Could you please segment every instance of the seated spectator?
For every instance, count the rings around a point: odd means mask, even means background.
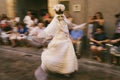
[[[1,37],[4,44],[7,45],[8,43],[9,35],[10,35],[12,31],[12,27],[10,26],[8,22],[6,22],[6,26],[4,27],[2,27]]]
[[[42,32],[45,28],[43,23],[39,23],[37,27],[36,27],[31,31],[30,32],[27,38],[28,41],[30,45],[38,47],[42,45],[42,41],[36,37],[38,36],[38,35],[42,33]]]
[[[11,40],[12,47],[16,47],[17,45],[16,41],[17,41],[21,44],[23,42],[25,42],[28,32],[28,28],[27,28],[22,24],[24,23],[17,23],[15,28],[14,26],[13,29],[10,35],[9,36],[10,42]],[[17,27],[17,28],[16,29],[16,27]]]
[[[29,34],[29,35],[33,36],[37,36],[40,32],[41,34],[41,30],[42,32],[45,28],[43,23],[39,23],[38,26],[33,29],[32,30]]]
[[[6,27],[8,25],[6,23],[8,22],[8,18],[4,13],[1,18],[0,25],[2,28]]]
[[[10,18],[9,22],[12,27],[13,27],[17,26],[15,25],[20,22],[20,16],[19,18],[16,14],[15,17]]]
[[[17,38],[17,33],[18,35],[17,31],[17,27],[15,26],[11,28],[13,28],[13,29],[10,35],[9,34],[9,39],[11,43],[12,47],[16,47],[18,45],[16,44]]]
[[[83,36],[83,31],[81,30],[72,30],[70,34],[71,36],[72,41],[75,48],[76,54],[79,55],[80,55],[80,48],[81,44],[79,43],[81,43],[81,39]]]
[[[27,27],[30,27],[26,25],[29,25],[29,23],[31,20],[32,12],[31,11],[27,11],[26,14],[26,15],[23,20],[24,23]]]
[[[18,32],[17,36],[17,40],[21,43],[21,42],[25,42],[26,39],[28,34],[28,30],[27,26],[26,28],[24,24],[20,23],[18,23],[17,26],[17,32]]]
[[[116,53],[120,52],[118,49],[120,48],[120,13],[118,14],[116,14],[115,17],[117,18],[115,26],[116,25],[117,26],[116,30],[111,41],[111,42],[113,45],[114,46],[110,49]],[[114,56],[113,59],[112,63],[116,64],[117,62],[117,57]]]
[[[117,49],[120,48],[120,33],[115,33],[112,40],[111,41],[111,42],[113,46],[111,49],[113,52],[113,49],[116,54],[118,52],[119,54],[120,51]],[[113,59],[112,63],[116,64],[117,62],[117,58],[115,57],[113,57]]]
[[[99,27],[96,29],[96,33],[93,34],[93,37],[90,38],[90,41],[93,42],[93,43],[90,48],[94,55],[97,60],[97,61],[101,62],[102,61],[100,57],[100,53],[104,50],[105,50],[106,46],[104,45],[110,41],[108,37],[105,33],[101,27]]]
[[[38,24],[32,24],[30,28],[28,28],[28,32],[29,34],[36,28]]]

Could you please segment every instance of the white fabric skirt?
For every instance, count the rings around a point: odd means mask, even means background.
[[[59,35],[53,38],[53,39],[49,44],[47,49],[43,51],[42,56],[41,55],[42,62],[41,66],[43,70],[48,71],[49,71],[62,74],[68,74],[74,72],[78,70],[78,64],[77,60],[73,46],[72,42],[71,41],[68,37],[66,37],[63,35]]]

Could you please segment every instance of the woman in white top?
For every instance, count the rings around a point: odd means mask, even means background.
[[[27,36],[27,40],[29,44],[29,45],[37,47],[41,47],[43,43],[43,39],[39,39],[37,36],[42,33],[42,32],[45,28],[43,23],[39,23],[36,28],[35,26],[29,33],[28,38]]]

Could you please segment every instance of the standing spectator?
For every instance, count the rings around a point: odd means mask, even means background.
[[[14,20],[16,23],[20,22],[20,18],[21,17],[17,16],[17,13],[14,18]]]
[[[69,13],[67,12],[65,12],[66,20],[68,24],[69,22],[68,28],[70,33],[72,29],[72,27],[76,26],[77,25],[73,23],[73,19]]]
[[[52,19],[49,13],[45,13],[45,14],[42,18],[45,25],[46,28],[49,23],[50,23]]]
[[[69,13],[67,12],[65,12],[65,15],[67,19],[70,23],[73,23],[73,19]]]
[[[27,11],[27,14],[23,20],[23,22],[27,25],[25,26],[29,27],[28,24],[29,26],[32,14],[31,11]]]
[[[88,38],[90,38],[95,31],[96,31],[97,27],[101,27],[104,31],[104,21],[103,14],[100,12],[96,12],[95,16],[89,17],[91,18],[87,21],[89,22],[88,29]]]
[[[93,43],[90,48],[94,55],[97,60],[97,61],[101,62],[102,61],[100,57],[100,53],[105,49],[106,46],[104,45],[109,42],[109,38],[108,37],[105,33],[101,27],[99,27],[96,29],[96,33],[93,34],[93,37],[90,38],[90,41],[93,42]]]
[[[38,19],[34,17],[36,16],[32,15],[30,20],[29,20],[27,25],[26,26],[30,31],[34,25],[38,23]]]

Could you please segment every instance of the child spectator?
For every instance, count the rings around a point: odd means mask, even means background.
[[[17,39],[20,43],[25,42],[26,39],[28,34],[28,28],[26,27],[25,26],[23,23],[18,23],[17,26],[17,33],[18,31]]]

